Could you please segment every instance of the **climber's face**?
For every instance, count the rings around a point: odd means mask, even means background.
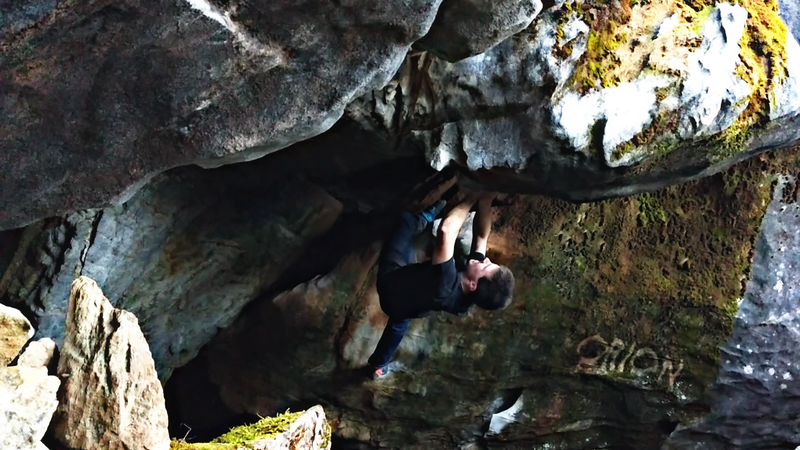
[[[464,278],[467,279],[469,291],[474,291],[477,287],[478,279],[486,277],[491,278],[499,271],[500,266],[494,263],[487,257],[482,261],[471,259],[468,261],[466,269],[464,273]]]

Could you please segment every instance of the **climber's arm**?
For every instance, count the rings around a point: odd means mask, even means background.
[[[480,194],[474,193],[467,193],[464,199],[448,213],[446,217],[442,220],[437,236],[437,245],[434,250],[431,263],[435,265],[444,263],[451,259],[454,254],[455,244],[462,226],[468,215],[471,208],[479,198]]]
[[[489,233],[490,235],[492,222],[491,211],[492,202],[498,193],[489,192],[481,194],[478,203],[477,212],[473,224],[473,239],[471,252],[477,252],[486,255]]]

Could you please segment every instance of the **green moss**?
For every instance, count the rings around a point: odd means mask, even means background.
[[[642,194],[637,197],[639,204],[639,211],[638,218],[644,228],[651,224],[658,224],[656,223],[666,224],[669,218],[668,213],[663,208],[656,197],[651,194]]]
[[[710,17],[711,13],[714,9],[714,4],[707,4],[702,6],[698,12],[692,9],[688,9],[688,17],[691,22],[691,26],[688,28],[695,34],[700,36],[703,28]]]
[[[705,143],[710,149],[710,158],[712,162],[718,162],[729,158],[736,154],[746,150],[753,136],[752,130],[751,126],[746,123],[747,119],[740,119],[728,128],[706,140]]]
[[[619,84],[621,80],[613,74],[612,69],[621,63],[613,52],[628,39],[628,34],[619,31],[619,24],[613,21],[609,21],[600,29],[591,29],[588,39],[586,52],[582,56],[576,68],[572,79],[577,88],[584,93],[592,89],[613,87]]]
[[[240,426],[233,428],[227,433],[213,440],[209,443],[188,443],[177,440],[171,441],[170,450],[225,450],[252,449],[255,441],[263,440],[273,438],[280,433],[286,431],[289,427],[303,412],[292,413],[288,412],[272,417],[266,417],[253,424]]]

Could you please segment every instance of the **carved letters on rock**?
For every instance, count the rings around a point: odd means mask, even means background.
[[[676,380],[683,369],[683,360],[673,360],[665,356],[659,356],[653,349],[645,347],[637,348],[637,342],[628,345],[620,339],[615,337],[610,344],[605,339],[598,335],[594,335],[583,340],[577,345],[576,350],[580,358],[574,370],[580,373],[608,376],[629,376],[644,387],[657,388],[664,388],[668,391],[672,391]]]

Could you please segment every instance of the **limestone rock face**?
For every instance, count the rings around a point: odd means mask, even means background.
[[[252,446],[253,450],[330,450],[331,446],[330,431],[323,408],[318,405],[305,411],[289,426],[288,430],[279,434],[273,439],[255,442]]]
[[[3,44],[0,77],[4,100],[0,106],[0,162],[6,168],[0,176],[0,229],[18,227],[38,219],[88,207],[105,206],[125,200],[155,174],[176,166],[197,163],[210,166],[253,159],[325,131],[340,117],[345,106],[359,95],[385,85],[398,69],[410,45],[425,34],[435,17],[440,0],[305,2],[194,0],[153,4],[132,0],[112,5],[96,0],[76,4],[28,0],[3,4],[0,25]]]
[[[5,367],[17,356],[19,352],[33,335],[35,331],[28,320],[19,310],[0,304],[0,367]]]
[[[530,25],[542,8],[542,2],[538,0],[504,0],[500,1],[482,0],[446,0],[442,4],[430,31],[415,46],[425,49],[447,61],[457,61],[481,53]]]
[[[54,423],[55,436],[70,448],[87,450],[101,448],[113,450],[120,449],[164,450],[169,448],[168,421],[162,388],[157,376],[148,345],[133,314],[113,307],[93,280],[81,276],[73,282],[67,318],[67,328],[57,373],[64,382]]]
[[[798,2],[771,2],[767,9],[719,4],[702,17],[684,3],[664,1],[631,6],[582,3],[579,9],[567,1],[546,8],[529,27],[478,55],[453,63],[425,54],[410,56],[393,81],[384,89],[359,99],[348,107],[348,117],[392,144],[390,149],[422,149],[430,165],[438,170],[452,163],[469,170],[492,169],[479,178],[485,187],[510,192],[542,193],[576,201],[587,201],[642,192],[709,175],[762,151],[790,146],[800,141],[800,85],[797,77],[800,60],[798,39],[784,22],[797,20],[788,13]],[[752,81],[759,78],[760,43],[742,47],[739,39],[757,20],[770,23],[767,33],[776,32],[780,56],[770,63],[781,69],[781,75],[764,83]],[[747,76],[745,66],[756,71]]]
[[[16,365],[35,368],[38,367],[57,367],[57,346],[53,340],[49,338],[44,338],[33,342],[29,345],[20,356]]]
[[[800,285],[798,276],[800,241],[797,231],[800,227],[800,207],[797,195],[797,178],[783,176],[779,181],[756,244],[756,256],[753,264],[752,275],[737,313],[733,333],[722,349],[720,374],[711,391],[712,412],[699,423],[676,431],[667,442],[666,450],[709,450],[793,448],[800,445],[800,418],[796,413],[800,407],[800,366],[798,360],[800,317],[797,307]]]
[[[246,304],[278,280],[312,241],[330,229],[343,210],[342,204],[314,184],[270,172],[270,168],[253,163],[255,167],[246,169],[235,165],[213,171],[191,168],[159,177],[122,206],[99,211],[82,211],[48,222],[40,228],[25,254],[30,263],[5,276],[10,280],[6,299],[26,304],[39,315],[38,336],[51,338],[58,343],[63,342],[70,287],[76,276],[84,275],[95,279],[116,306],[135,314],[150,346],[159,376],[165,381],[173,369],[187,363],[215,333],[229,324]]]
[[[0,367],[0,433],[0,448],[20,450],[42,450],[43,446],[40,441],[47,429],[58,403],[56,396],[60,383],[59,379],[54,376],[48,376],[47,369],[43,367],[34,368],[30,367],[15,366],[13,367]]]

